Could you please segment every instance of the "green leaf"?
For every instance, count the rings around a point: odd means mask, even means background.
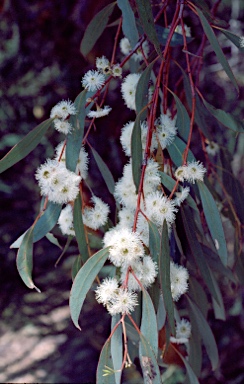
[[[81,42],[80,49],[81,53],[85,56],[90,52],[98,39],[102,34],[108,23],[110,15],[112,14],[116,1],[104,7],[101,11],[96,14],[87,27],[82,40]]]
[[[202,249],[204,253],[208,264],[211,269],[226,277],[235,283],[236,283],[235,277],[234,277],[232,272],[229,268],[224,266],[222,262],[220,260],[219,255],[210,248],[206,246],[203,244],[201,244]]]
[[[226,127],[236,132],[244,132],[244,123],[240,120],[229,113],[224,111],[225,110],[218,109],[213,106],[207,102],[207,101],[202,98],[202,100],[205,106],[212,115]]]
[[[90,288],[95,278],[103,266],[108,257],[108,248],[104,248],[96,253],[90,258],[87,261],[77,274],[73,283],[70,296],[70,307],[71,317],[76,327],[80,329],[78,322],[79,315],[85,299],[86,295]]]
[[[238,85],[231,69],[225,57],[216,37],[212,29],[204,15],[200,10],[200,9],[196,7],[197,12],[199,17],[204,31],[216,55],[224,70],[236,89],[239,94],[239,90]]]
[[[122,332],[122,328],[121,324],[120,324],[115,331],[111,339],[111,352],[114,370],[118,372],[115,372],[115,384],[120,384],[121,380],[121,369],[123,357],[123,349]],[[117,314],[113,316],[112,315],[111,326],[111,332],[112,332],[116,324],[120,321],[120,316],[121,315]]]
[[[192,276],[190,274],[189,281],[189,289],[188,293],[190,297],[194,300],[194,302],[198,303],[198,305],[201,311],[205,318],[207,317],[209,302],[206,294],[205,291],[199,281]]]
[[[141,24],[142,24],[144,32],[147,36],[148,38],[154,46],[159,56],[160,55],[161,57],[161,52],[160,45],[155,27],[153,15],[151,6],[150,1],[146,0],[136,0],[136,3],[139,16]]]
[[[187,360],[186,360],[178,350],[179,349],[174,348],[175,352],[179,355],[185,366],[188,379],[190,384],[199,384],[199,382],[197,377],[191,367]]]
[[[153,60],[153,62],[149,64],[143,72],[140,77],[137,85],[135,98],[136,110],[137,114],[141,112],[144,107],[148,104],[148,84],[150,80],[151,72],[153,66],[155,62]],[[145,119],[147,114],[147,110],[145,108],[144,112],[140,116],[141,120]]]
[[[167,147],[167,149],[172,160],[175,164],[178,167],[182,165],[183,159],[183,154],[186,147],[186,145],[179,137],[175,137],[175,139],[172,144]],[[187,159],[189,160],[186,160],[191,162],[196,160],[192,152],[189,150]]]
[[[197,305],[190,299],[188,295],[186,295],[189,304],[189,308],[191,312],[195,319],[198,329],[199,333],[201,336],[208,355],[210,359],[213,371],[214,370],[218,367],[219,360],[217,346],[212,332],[207,321],[205,319]]]
[[[140,362],[143,374],[145,384],[146,383],[156,384],[161,383],[161,380],[160,373],[156,357],[149,343],[142,333],[140,335],[139,352]]]
[[[47,208],[37,222],[34,228],[33,235],[33,243],[37,242],[38,241],[44,237],[47,233],[51,231],[56,224],[58,220],[62,207],[61,205],[55,203],[49,202],[48,203]],[[26,233],[26,232],[20,236],[10,247],[11,248],[19,248],[23,238]]]
[[[82,259],[80,255],[78,255],[75,259],[75,260],[72,266],[72,273],[71,271],[72,276],[72,280],[73,282],[78,272],[81,268],[83,264],[82,261]]]
[[[60,245],[58,240],[52,233],[48,233],[47,232],[46,237],[49,241],[50,242],[55,245],[61,249],[62,249],[61,245]]]
[[[216,247],[218,248],[217,251],[223,264],[226,266],[228,258],[226,242],[222,224],[219,212],[214,199],[212,195],[206,186],[203,182],[197,182],[199,190],[203,208],[204,213],[208,226],[211,236]]]
[[[105,182],[110,193],[112,194],[114,193],[115,183],[111,172],[101,157],[98,153],[94,148],[91,148],[94,158],[98,167]]]
[[[152,301],[148,293],[145,289],[143,289],[142,294],[143,294],[142,301],[142,314],[141,325],[140,329],[142,333],[148,341],[156,357],[158,353],[158,340],[157,323],[155,311]]]
[[[74,203],[73,219],[73,223],[77,241],[78,243],[79,251],[83,262],[87,261],[89,257],[86,235],[83,222],[82,215],[82,204],[80,194],[79,194]]]
[[[53,120],[50,118],[41,123],[30,132],[17,144],[0,160],[0,173],[1,173],[9,168],[27,156],[40,142],[42,138],[50,126]]]
[[[176,127],[178,128],[178,132],[181,137],[187,142],[189,134],[190,128],[190,119],[187,111],[185,107],[182,103],[180,99],[178,97],[174,92],[170,91],[172,94],[175,100],[177,108],[177,114]]]
[[[153,260],[158,263],[160,251],[160,235],[157,227],[154,223],[149,220],[148,219],[149,233],[149,244],[150,254]]]
[[[140,182],[141,176],[142,154],[141,130],[141,113],[139,113],[136,118],[132,132],[131,139],[131,146],[132,166],[132,170],[133,178],[136,189],[136,193],[138,193],[138,190]]]
[[[33,234],[34,228],[33,226],[29,228],[29,229],[25,234],[17,254],[17,268],[21,278],[26,285],[28,287],[32,289],[34,288],[38,291],[40,290],[35,286],[33,280],[32,280],[33,258]]]
[[[237,35],[225,29],[218,27],[217,29],[221,31],[232,43],[234,43],[235,46],[242,52],[244,52],[244,47],[240,45],[240,36]]]
[[[172,191],[176,183],[176,181],[168,175],[165,173],[160,171],[159,173],[160,173],[161,182],[165,188],[166,187],[169,191]]]
[[[174,309],[172,296],[171,292],[170,271],[170,254],[169,241],[167,224],[165,220],[164,221],[162,230],[161,243],[161,250],[158,265],[159,271],[159,275],[160,283],[163,295],[164,302],[165,308],[167,314],[167,318],[171,331],[174,336],[175,332]]]
[[[96,375],[97,379],[96,383],[99,384],[115,384],[115,379],[113,371],[114,371],[113,363],[111,355],[111,339],[107,340],[103,347],[100,355],[98,364],[97,369],[97,373]]]
[[[218,284],[214,275],[210,270],[211,275],[215,290],[218,296],[218,303],[212,296],[213,307],[216,320],[217,319],[225,321],[226,319],[225,309],[224,307],[223,298]]]
[[[123,19],[122,24],[122,29],[124,34],[128,39],[130,43],[132,48],[134,48],[137,43],[139,39],[139,36],[136,25],[134,14],[128,0],[117,0],[117,3],[122,12]]]
[[[190,251],[196,262],[200,270],[202,276],[209,290],[216,300],[218,300],[218,297],[215,291],[214,287],[209,270],[208,266],[205,259],[201,246],[197,238],[195,230],[195,225],[192,216],[192,214],[189,208],[185,206],[181,206],[180,210],[184,226],[184,230],[186,234],[186,236]]]
[[[70,171],[75,172],[82,144],[83,137],[84,133],[85,117],[86,114],[85,107],[87,95],[87,91],[85,90],[79,94],[76,99],[74,103],[76,107],[78,113],[70,118],[70,122],[73,127],[72,131],[67,135],[66,152],[66,166]]]

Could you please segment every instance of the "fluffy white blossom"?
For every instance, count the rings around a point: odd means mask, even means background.
[[[148,218],[154,222],[157,226],[162,226],[165,219],[168,224],[172,224],[174,222],[175,218],[175,214],[177,211],[173,201],[166,198],[161,192],[157,191],[147,195],[145,199],[146,210],[146,214]]]
[[[105,306],[111,301],[113,300],[114,296],[116,296],[116,292],[118,291],[119,286],[118,282],[116,278],[112,278],[108,277],[110,278],[105,278],[102,283],[98,286],[95,292],[96,300],[100,303],[101,303]]]
[[[86,226],[95,230],[107,223],[108,217],[108,215],[110,211],[109,206],[105,203],[99,198],[95,196],[94,195],[91,199],[94,206],[92,207],[87,207],[84,209],[83,216],[83,221]]]
[[[156,134],[162,148],[163,149],[170,145],[173,141],[175,138],[177,131],[177,129],[175,125],[175,119],[171,119],[168,114],[161,114],[159,118],[155,121],[156,130]]]
[[[219,150],[219,145],[216,143],[212,141],[212,142],[209,143],[206,147],[206,152],[211,155],[213,155],[213,156],[217,154]]]
[[[98,107],[96,111],[91,111],[86,115],[90,118],[98,118],[103,117],[109,114],[112,109],[112,108],[108,106],[103,106],[105,107],[101,108]]]
[[[105,82],[105,76],[101,73],[98,71],[94,70],[90,70],[83,76],[82,83],[83,87],[87,89],[89,91],[95,91],[101,89]]]
[[[127,156],[131,156],[131,139],[132,131],[134,126],[134,122],[129,121],[122,129],[121,135],[120,137],[120,141],[124,151]],[[145,150],[148,127],[147,123],[145,121],[140,124],[141,126],[141,133],[142,149]],[[153,131],[152,137],[151,147],[150,149],[152,153],[157,147],[157,140],[154,132]]]
[[[67,134],[71,132],[73,128],[71,124],[67,121],[64,121],[59,119],[55,119],[54,122],[54,126],[56,130],[67,135]]]
[[[149,46],[147,41],[144,41],[142,44],[142,49],[140,46],[137,50],[136,53],[133,54],[132,57],[135,61],[139,61],[143,60],[143,56],[142,51],[143,49],[144,56],[147,57],[148,57],[149,50]],[[128,39],[128,38],[125,37],[121,39],[120,43],[120,47],[121,51],[124,55],[128,55],[132,49],[131,45]]]
[[[55,155],[54,160],[58,161],[65,166],[66,160],[65,151],[66,153],[66,148],[63,146],[65,146],[65,142],[63,141],[62,143],[61,141],[55,149]],[[62,151],[62,155],[61,157],[61,153]]]
[[[121,77],[122,75],[122,66],[121,68],[120,64],[114,64],[111,69],[112,73],[112,76],[117,77]]]
[[[185,177],[185,171],[186,167],[185,166],[181,166],[177,168],[175,172],[175,175],[176,179],[177,179],[182,182],[184,181]]]
[[[130,265],[144,256],[144,249],[141,241],[140,240],[138,235],[134,232],[127,228],[121,228],[121,227],[117,229],[106,233],[103,240],[105,247],[109,246],[109,259],[115,266],[119,267],[123,266],[125,267]]]
[[[121,52],[125,55],[128,55],[129,54],[131,50],[131,46],[129,41],[128,38],[125,37],[120,40],[120,48]]]
[[[134,311],[135,306],[138,305],[137,296],[137,294],[131,291],[124,289],[120,286],[116,295],[113,299],[108,305],[107,303],[107,309],[108,311],[112,316],[118,314],[129,314]]]
[[[47,196],[50,201],[60,204],[67,203],[75,199],[79,192],[79,184],[81,180],[81,177],[70,171],[65,168],[63,164],[60,163],[55,160],[48,159],[45,163],[38,168],[36,172],[36,178],[39,184],[41,191],[41,195]]]
[[[125,102],[126,106],[130,109],[134,110],[136,109],[135,102],[135,97],[137,84],[139,80],[140,76],[140,74],[130,74],[126,76],[122,84],[121,88],[122,96]]]
[[[189,26],[188,28],[188,26],[184,24],[184,30],[187,37],[191,37],[191,30]],[[183,33],[182,27],[183,26],[179,25],[175,28],[175,32],[176,32],[182,35]]]
[[[82,179],[86,179],[87,175],[88,167],[88,154],[85,150],[84,146],[82,146],[80,151],[77,163],[76,172]],[[57,161],[60,161],[61,165],[62,163],[65,168],[66,156],[66,149],[63,150],[64,143],[65,142],[61,142],[56,148],[55,150],[56,154],[54,159]],[[62,149],[63,151],[62,156],[60,159]]]
[[[190,188],[188,187],[184,187],[186,188],[182,188],[180,192],[176,192],[176,196],[174,200],[174,202],[176,206],[180,206],[188,196],[190,191]]]
[[[52,108],[50,115],[51,118],[59,119],[63,120],[67,119],[69,115],[75,115],[77,112],[76,108],[73,102],[69,101],[70,100],[66,101],[65,100],[61,101]]]
[[[59,217],[58,222],[61,231],[64,235],[68,235],[75,236],[75,233],[73,225],[73,210],[71,205],[69,203],[61,212]]]
[[[186,180],[194,184],[196,180],[203,181],[204,175],[206,171],[206,169],[203,165],[203,164],[198,161],[192,161],[194,162],[190,162],[186,165],[178,167],[175,172],[175,176],[179,181],[183,181]]]
[[[170,341],[173,343],[178,344],[184,344],[188,343],[189,339],[191,335],[191,326],[190,322],[183,318],[181,321],[176,323],[176,337],[170,337]]]
[[[97,57],[96,60],[96,68],[101,71],[105,74],[109,72],[110,70],[110,63],[108,59],[103,55],[102,57]]]
[[[149,159],[147,163],[144,179],[143,186],[144,195],[147,195],[156,190],[159,185],[161,181],[159,170],[159,164],[155,161],[153,159]],[[132,169],[131,172],[132,174]]]
[[[124,207],[124,208],[120,210],[118,214],[119,220],[119,226],[123,227],[132,228],[134,221],[134,215],[135,211],[131,209]]]
[[[178,265],[172,262],[170,262],[170,273],[171,289],[172,297],[174,301],[178,301],[181,295],[185,293],[188,289],[188,280],[189,276],[188,271],[185,267]]]
[[[156,263],[154,262],[150,256],[144,256],[142,259],[131,265],[132,268],[134,273],[144,288],[147,288],[151,286],[155,280],[156,277],[158,272],[158,267]],[[141,286],[138,283],[134,276],[130,273],[129,275],[128,284],[128,289],[131,290],[136,291],[141,290]],[[127,270],[126,268],[121,268],[121,282],[123,282],[124,281],[126,276]]]

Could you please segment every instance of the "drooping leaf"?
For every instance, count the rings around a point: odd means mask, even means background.
[[[97,368],[97,378],[96,383],[99,384],[115,384],[115,379],[113,363],[111,355],[111,339],[107,340],[103,347],[101,351]]]
[[[223,298],[218,284],[216,279],[214,275],[210,270],[211,275],[212,279],[218,298],[218,302],[213,298],[212,297],[213,307],[216,320],[217,319],[225,321],[226,319],[225,309],[224,307]]]
[[[67,135],[66,150],[66,166],[70,171],[75,172],[81,148],[84,133],[85,117],[86,114],[85,107],[87,95],[87,91],[85,90],[79,94],[76,99],[74,104],[75,104],[77,111],[77,115],[71,117],[70,122],[73,127],[72,131]]]
[[[153,260],[158,263],[160,251],[160,235],[157,227],[154,223],[149,220],[148,222],[149,230],[149,244],[150,254]]]
[[[166,318],[166,312],[163,297],[161,294],[159,297],[159,301],[157,315],[157,329],[159,330],[163,328],[165,324]]]
[[[140,329],[143,334],[148,341],[155,355],[156,356],[157,356],[158,350],[158,340],[157,323],[155,311],[152,301],[149,295],[145,289],[142,292],[142,312],[141,327]]]
[[[144,382],[147,383],[156,384],[161,383],[160,373],[156,357],[148,341],[141,332],[140,336],[139,351],[139,357],[144,379]]]
[[[228,62],[225,57],[216,37],[211,27],[206,18],[200,9],[196,7],[197,12],[199,17],[204,31],[216,55],[224,70],[238,92],[239,92],[239,90],[237,82],[230,67]]]
[[[175,138],[172,144],[167,147],[167,149],[172,160],[175,164],[178,167],[182,165],[183,159],[183,154],[186,147],[186,145],[179,137],[175,137]],[[187,159],[191,162],[196,160],[191,150],[189,150]]]
[[[134,48],[137,43],[139,39],[139,36],[136,25],[134,14],[131,8],[130,4],[128,0],[117,0],[117,3],[122,12],[123,19],[122,24],[122,29],[124,34],[128,39],[130,42],[132,48]]]
[[[226,242],[222,224],[219,212],[216,203],[211,194],[206,186],[203,182],[197,182],[199,190],[203,208],[204,213],[208,226],[209,230],[217,251],[223,264],[226,266],[228,258]]]
[[[41,123],[30,132],[17,144],[0,160],[0,174],[27,156],[40,142],[43,137],[50,126],[53,120],[54,119],[50,118]]]
[[[139,16],[141,24],[142,24],[144,32],[147,36],[148,38],[154,46],[159,56],[160,55],[161,57],[161,52],[160,45],[155,27],[153,15],[151,6],[150,1],[146,0],[136,0],[136,3]]]
[[[185,366],[188,379],[190,384],[199,384],[198,378],[197,377],[192,369],[192,368],[189,363],[182,355],[178,350],[179,349],[175,348],[175,352],[179,355]]]
[[[29,228],[29,229],[25,234],[22,241],[17,254],[17,268],[21,278],[26,285],[28,287],[32,289],[34,288],[39,291],[39,289],[35,286],[33,280],[32,280],[33,258],[33,236],[34,226],[33,226]]]
[[[98,39],[102,34],[108,23],[110,15],[112,14],[116,1],[112,3],[111,3],[104,7],[101,11],[96,14],[87,27],[82,40],[81,42],[80,49],[81,53],[85,56],[90,52]]]
[[[62,247],[59,242],[57,238],[51,233],[50,232],[45,235],[46,237],[49,241],[50,242],[55,245],[61,249],[62,249]]]
[[[111,172],[108,167],[103,160],[96,150],[93,148],[91,148],[94,158],[98,167],[105,182],[110,193],[112,194],[114,193],[115,183]]]
[[[164,301],[165,309],[167,314],[167,318],[170,328],[172,334],[174,335],[175,333],[174,310],[174,308],[171,290],[170,273],[170,254],[169,241],[167,224],[165,220],[164,221],[162,230],[161,241],[161,250],[159,259],[158,264],[159,274],[159,278]]]
[[[33,243],[37,242],[53,229],[57,222],[62,208],[62,206],[58,204],[50,202],[48,202],[47,208],[37,222],[34,228],[33,233]],[[20,236],[10,247],[11,248],[19,248],[23,238],[26,233],[26,232]]]
[[[89,256],[88,248],[87,244],[87,240],[83,222],[82,215],[82,204],[80,194],[79,194],[76,199],[74,203],[73,219],[73,223],[77,241],[79,249],[80,254],[83,262],[86,262],[88,260]]]
[[[119,325],[113,334],[112,338],[111,339],[111,353],[113,364],[114,370],[116,371],[115,374],[115,384],[120,384],[121,380],[121,369],[123,357],[123,352],[122,331],[122,327],[123,326]],[[112,316],[111,325],[111,333],[118,322],[120,319],[120,315],[116,314],[116,315]]]
[[[154,64],[154,60],[153,62],[149,64],[143,72],[140,77],[137,85],[135,98],[136,110],[137,113],[140,113],[144,107],[148,104],[148,86],[151,74],[151,71]],[[140,119],[143,120],[146,118],[147,110],[145,109],[143,113],[140,115]]]
[[[175,100],[177,108],[177,114],[176,127],[178,128],[178,132],[181,137],[187,142],[189,134],[190,128],[190,119],[187,111],[185,107],[182,103],[180,99],[178,97],[174,92],[170,91],[172,94]]]
[[[235,46],[242,52],[244,52],[244,46],[241,46],[241,41],[240,36],[237,35],[225,29],[218,27],[217,29],[221,31]]]
[[[209,266],[212,270],[217,272],[221,275],[226,277],[235,283],[236,283],[235,277],[234,277],[232,272],[229,268],[224,266],[222,262],[220,262],[220,260],[219,255],[210,248],[206,246],[203,244],[201,244],[202,249],[205,255],[207,262]]]
[[[204,317],[207,318],[207,315],[209,306],[209,302],[206,294],[200,282],[192,276],[190,276],[189,279],[189,286],[188,295],[192,298],[194,302],[198,303],[198,305]]]
[[[72,276],[72,280],[73,282],[78,272],[81,268],[83,264],[82,261],[82,259],[80,255],[78,255],[75,259],[75,260],[72,266],[72,273],[71,271]]]
[[[236,132],[244,132],[244,123],[230,113],[223,111],[225,110],[218,109],[213,106],[204,99],[202,99],[203,102],[205,106],[212,115],[226,127]]]
[[[133,179],[136,189],[136,193],[138,193],[138,190],[140,182],[141,176],[142,154],[141,130],[141,114],[139,113],[136,118],[132,132],[131,139],[131,147],[132,165],[132,169]]]
[[[160,174],[161,182],[165,188],[166,187],[169,191],[172,191],[176,183],[176,181],[174,179],[164,172],[159,172]]]
[[[70,296],[70,307],[71,317],[76,327],[80,329],[78,322],[79,315],[85,299],[86,295],[90,288],[95,278],[103,266],[105,262],[108,257],[108,248],[104,248],[96,253],[90,258],[86,262],[82,268],[78,272],[73,283]]]
[[[210,327],[208,323],[202,314],[200,310],[196,304],[190,299],[188,295],[186,295],[189,305],[189,309],[194,317],[198,327],[198,330],[202,338],[203,343],[206,349],[206,350],[211,362],[212,368],[214,370],[217,368],[219,360],[217,346],[212,332]]]

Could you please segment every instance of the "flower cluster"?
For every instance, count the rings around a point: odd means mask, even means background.
[[[175,125],[176,118],[172,119],[171,118],[168,114],[161,114],[159,118],[155,121],[156,130],[156,134],[159,141],[162,149],[164,149],[172,143],[176,135],[177,131],[177,129]]]
[[[171,336],[170,339],[171,342],[177,344],[183,344],[188,343],[189,339],[191,335],[191,326],[190,322],[183,318],[181,321],[176,323],[176,337]]]
[[[190,162],[186,165],[181,166],[177,168],[175,172],[175,176],[178,180],[184,182],[182,181],[186,180],[194,184],[196,180],[203,181],[204,175],[206,171],[205,166],[204,168],[203,164],[198,161],[192,161],[194,162]]]
[[[135,61],[139,61],[143,60],[143,57],[148,57],[149,50],[149,46],[147,41],[144,41],[141,47],[137,49],[136,53],[133,54],[132,57]],[[120,43],[120,47],[121,51],[124,55],[128,55],[131,52],[132,48],[128,38],[125,37],[121,39]]]
[[[171,261],[170,264],[170,273],[171,289],[172,297],[174,301],[178,301],[182,294],[183,295],[188,289],[188,281],[189,277],[188,270],[184,267],[176,264]]]
[[[90,228],[96,230],[107,222],[109,212],[110,212],[109,206],[105,203],[99,198],[95,196],[94,195],[91,199],[91,200],[94,206],[92,207],[85,207],[83,214],[83,223]]]
[[[72,126],[67,120],[68,119],[70,115],[74,115],[77,113],[75,105],[70,101],[67,101],[63,100],[53,107],[50,114],[50,117],[54,119],[54,126],[56,130],[67,135],[67,134],[71,132],[73,127]]]

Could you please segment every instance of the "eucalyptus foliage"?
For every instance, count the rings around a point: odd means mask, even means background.
[[[129,356],[138,356],[144,383],[161,383],[168,365],[175,364],[184,369],[189,383],[198,383],[202,364],[202,345],[204,346],[213,370],[219,366],[217,345],[207,317],[209,309],[213,309],[216,318],[226,319],[220,282],[236,282],[243,280],[244,265],[241,250],[241,229],[244,220],[242,206],[244,198],[240,183],[233,173],[231,163],[233,153],[224,140],[226,129],[233,131],[237,142],[244,128],[243,121],[230,111],[225,111],[207,101],[208,97],[201,92],[204,51],[206,47],[216,55],[216,62],[220,63],[232,89],[238,97],[238,84],[218,41],[219,34],[223,34],[243,52],[244,38],[233,34],[215,14],[216,8],[210,9],[205,1],[151,2],[147,0],[118,0],[107,5],[90,21],[80,45],[81,53],[86,57],[109,25],[115,38],[111,59],[97,58],[97,70],[86,74],[82,83],[85,88],[77,97],[72,106],[74,113],[69,113],[58,122],[55,110],[49,119],[37,126],[0,160],[0,172],[5,171],[30,153],[40,142],[47,130],[68,123],[68,133],[56,160],[50,163],[57,174],[57,182],[61,164],[73,175],[77,173],[79,187],[75,199],[52,201],[41,180],[41,167],[37,174],[43,197],[41,209],[34,222],[11,247],[18,248],[17,267],[22,280],[28,287],[37,289],[32,275],[33,263],[33,243],[46,236],[49,241],[59,246],[58,242],[50,232],[57,223],[61,224],[63,201],[72,207],[66,251],[73,236],[77,238],[77,255],[72,271],[73,282],[70,298],[71,317],[78,330],[80,313],[88,291],[96,286],[96,297],[111,313],[111,333],[101,352],[97,370],[97,383],[121,383],[123,370],[135,364]],[[107,93],[115,88],[119,95],[122,80],[122,95],[134,121],[131,126],[123,126],[122,147],[131,155],[121,180],[115,183],[113,176],[113,162],[108,166],[99,153],[99,143],[94,149],[89,139],[96,143],[96,118],[109,119],[110,108],[103,109]],[[99,210],[107,209],[99,199],[93,198],[94,207],[86,201],[84,189],[93,197],[89,181],[76,166],[81,160],[81,148],[89,149],[110,193],[117,202],[118,217],[112,217],[97,230],[96,223],[102,214]],[[231,260],[228,254],[223,221],[230,223],[233,227],[235,250]],[[201,36],[196,36],[185,23],[185,17],[201,24]],[[119,241],[130,241],[132,245],[128,255],[125,248],[118,257]],[[188,324],[187,337],[180,335],[180,324]],[[104,240],[100,248],[90,245],[99,237]],[[114,289],[109,298],[104,298],[104,291],[107,286]],[[100,279],[111,265],[109,277],[101,284]],[[127,225],[121,218],[125,208],[129,217]],[[180,291],[176,294],[181,276],[185,276]],[[95,117],[89,119],[89,112],[96,107]],[[117,21],[112,17],[115,13],[120,15]],[[118,113],[123,109],[122,100]],[[138,249],[141,253],[133,258]],[[181,322],[182,317],[189,319]],[[122,122],[117,125],[122,129]]]

